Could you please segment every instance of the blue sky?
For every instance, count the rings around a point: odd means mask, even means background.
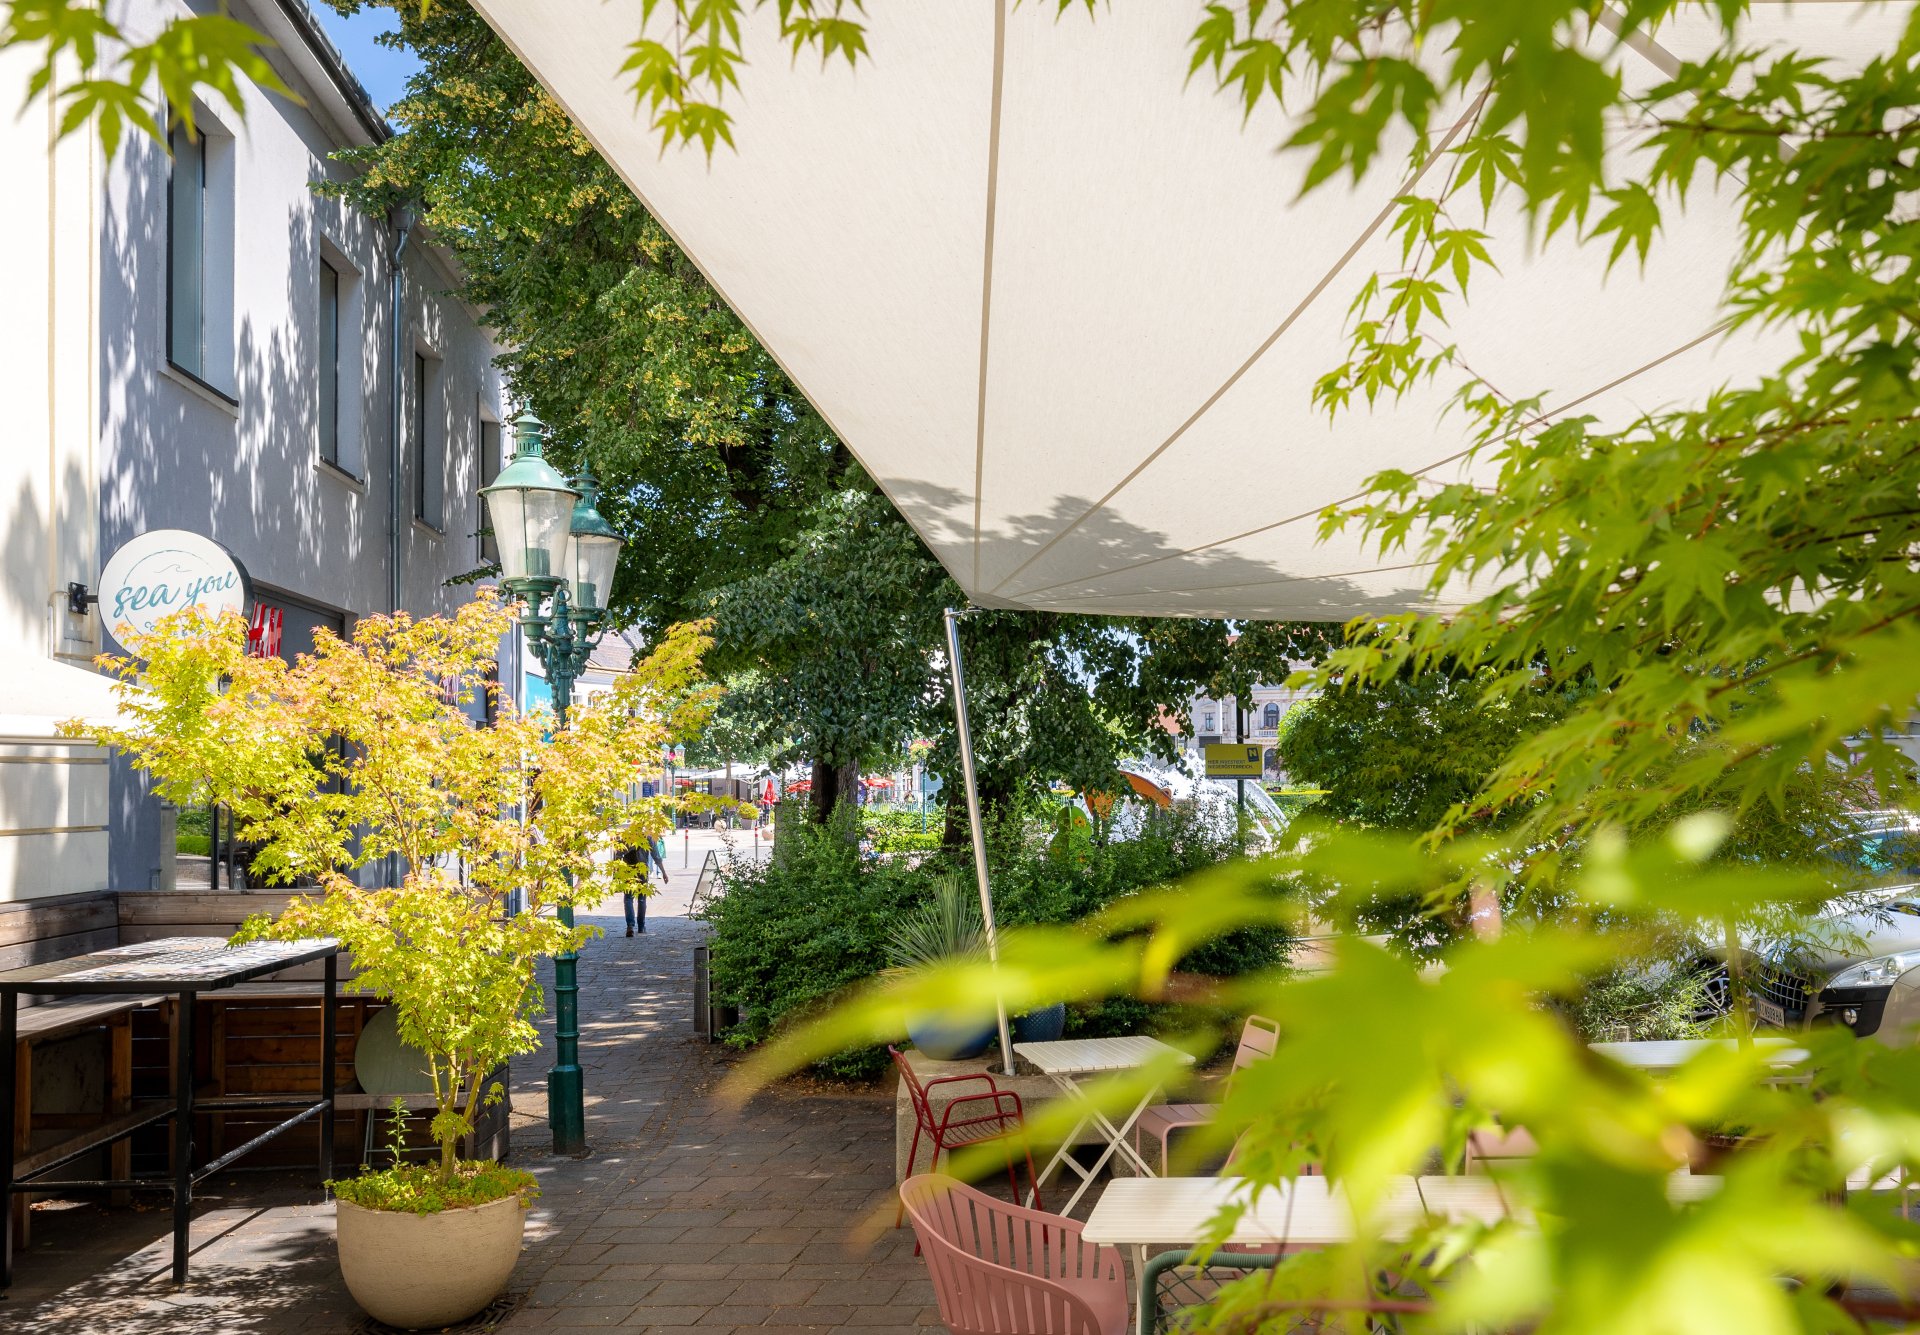
[[[310,7],[352,71],[383,113],[404,95],[406,79],[421,67],[411,51],[394,51],[377,44],[376,37],[394,29],[392,11],[368,6],[351,17],[343,17],[322,0],[314,0]]]

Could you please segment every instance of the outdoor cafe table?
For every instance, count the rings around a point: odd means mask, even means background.
[[[192,1185],[296,1125],[320,1117],[320,1173],[323,1180],[332,1176],[338,942],[330,938],[252,943],[232,948],[220,937],[177,937],[124,946],[0,973],[0,1184],[0,1293],[12,1286],[12,1211],[4,1207],[16,1191],[147,1189],[171,1191],[173,1203],[173,1279],[177,1285],[186,1282]],[[58,1157],[16,1179],[14,1142],[15,1050],[20,995],[110,995],[130,992],[176,994],[173,1098],[138,1104],[129,1116],[111,1121]],[[196,1102],[194,1087],[195,998],[201,992],[218,990],[293,966],[324,960],[320,1091],[318,1099],[284,1095],[223,1097]],[[173,1119],[173,1158],[171,1175],[120,1180],[43,1180],[43,1175],[147,1125]],[[194,1113],[237,1109],[292,1112],[292,1116],[194,1172],[192,1164]]]
[[[1071,1167],[1083,1180],[1059,1213],[1069,1214],[1111,1158],[1117,1153],[1145,1177],[1155,1174],[1127,1138],[1135,1122],[1160,1092],[1157,1088],[1146,1091],[1130,1114],[1117,1125],[1087,1095],[1080,1083],[1082,1079],[1136,1069],[1166,1054],[1173,1054],[1181,1063],[1191,1065],[1193,1057],[1147,1035],[1016,1043],[1013,1051],[1034,1066],[1080,1106],[1080,1117],[1040,1175],[1035,1187],[1049,1179],[1062,1163]],[[1108,1144],[1091,1169],[1084,1168],[1072,1155],[1080,1133],[1091,1121]]]
[[[1256,1194],[1248,1180],[1235,1177],[1185,1177],[1116,1179],[1108,1185],[1081,1230],[1086,1241],[1134,1249],[1137,1274],[1144,1274],[1147,1247],[1158,1245],[1190,1246],[1205,1236],[1209,1221],[1230,1204],[1250,1202],[1225,1240],[1230,1243],[1270,1248],[1332,1246],[1354,1240],[1354,1220],[1343,1194],[1318,1175],[1272,1185]],[[1382,1231],[1388,1238],[1403,1236],[1422,1222],[1432,1218],[1497,1220],[1510,1214],[1508,1191],[1497,1176],[1473,1175],[1396,1178],[1382,1207]],[[1718,1177],[1677,1174],[1668,1177],[1669,1198],[1677,1203],[1701,1199],[1719,1187]]]
[[[1615,1042],[1597,1042],[1589,1045],[1591,1050],[1627,1066],[1657,1074],[1671,1073],[1706,1050],[1717,1048],[1732,1049],[1737,1045],[1734,1039],[1680,1040]],[[1755,1049],[1768,1053],[1770,1064],[1779,1067],[1790,1067],[1804,1061],[1809,1054],[1786,1037],[1760,1036],[1753,1040]]]

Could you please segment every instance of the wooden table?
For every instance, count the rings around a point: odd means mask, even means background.
[[[1655,1073],[1670,1073],[1706,1051],[1713,1049],[1733,1049],[1738,1045],[1734,1039],[1697,1039],[1685,1040],[1615,1042],[1597,1042],[1589,1045],[1590,1049],[1624,1065]],[[1807,1059],[1809,1053],[1785,1037],[1764,1036],[1753,1039],[1753,1048],[1766,1054],[1770,1065],[1783,1068],[1797,1065]]]
[[[12,1127],[14,1115],[20,995],[31,994],[65,997],[109,996],[134,992],[176,995],[174,1098],[135,1105],[132,1112],[65,1146],[50,1161],[31,1160],[18,1175],[12,1135],[0,1136],[0,1200],[23,1191],[147,1189],[170,1191],[173,1201],[173,1278],[182,1285],[187,1277],[192,1185],[272,1138],[318,1115],[321,1121],[320,1171],[323,1179],[331,1177],[334,1104],[333,1053],[337,1000],[337,940],[321,938],[289,942],[256,942],[233,948],[221,937],[176,937],[109,949],[0,973],[0,1127]],[[196,1101],[194,1086],[195,1001],[199,993],[221,989],[311,961],[324,961],[321,1096],[248,1096]],[[42,1176],[95,1149],[117,1142],[145,1126],[170,1119],[175,1124],[172,1169],[170,1176],[46,1181]],[[192,1165],[195,1110],[286,1110],[293,1115],[195,1172]],[[0,1209],[0,1291],[10,1288],[12,1276],[12,1211]]]
[[[1170,1054],[1189,1066],[1194,1058],[1150,1036],[1128,1036],[1016,1043],[1013,1051],[1039,1070],[1080,1106],[1080,1117],[1035,1183],[1045,1182],[1062,1163],[1072,1167],[1082,1182],[1059,1212],[1069,1215],[1106,1164],[1118,1153],[1145,1177],[1154,1177],[1154,1172],[1128,1140],[1130,1129],[1160,1092],[1158,1088],[1148,1090],[1124,1120],[1116,1125],[1087,1095],[1079,1082],[1087,1077],[1133,1070]],[[1091,1122],[1109,1143],[1091,1169],[1084,1168],[1071,1155],[1081,1132]]]

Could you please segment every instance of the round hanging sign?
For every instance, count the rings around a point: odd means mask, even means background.
[[[151,634],[160,619],[194,605],[210,616],[244,611],[250,599],[250,581],[241,563],[219,543],[190,531],[165,529],[150,531],[133,538],[115,552],[102,573],[98,593],[101,616],[108,630],[124,648],[130,635]]]

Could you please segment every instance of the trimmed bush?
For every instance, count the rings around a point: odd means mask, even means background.
[[[777,856],[763,864],[739,863],[730,872],[727,892],[706,914],[713,927],[710,966],[714,993],[740,1007],[740,1023],[725,1036],[736,1047],[759,1043],[780,1024],[812,1013],[833,996],[878,974],[887,965],[886,942],[894,921],[932,898],[937,877],[957,872],[972,881],[971,857],[938,852],[909,867],[904,860],[862,858],[855,815],[848,813],[826,827],[792,824],[783,829]],[[1049,811],[1014,811],[993,822],[988,830],[996,919],[1002,927],[1073,922],[1137,890],[1172,883],[1233,856],[1232,841],[1213,831],[1188,808],[1150,814],[1137,838],[1103,845],[1062,836]],[[1179,1030],[1202,1018],[1189,1007],[1120,999],[1069,1008],[1068,1032],[1075,1036]],[[1186,971],[1226,976],[1282,965],[1292,942],[1283,930],[1243,930],[1204,946],[1180,964]],[[886,1066],[883,1048],[844,1051],[819,1064],[825,1072],[854,1079],[876,1075]]]

